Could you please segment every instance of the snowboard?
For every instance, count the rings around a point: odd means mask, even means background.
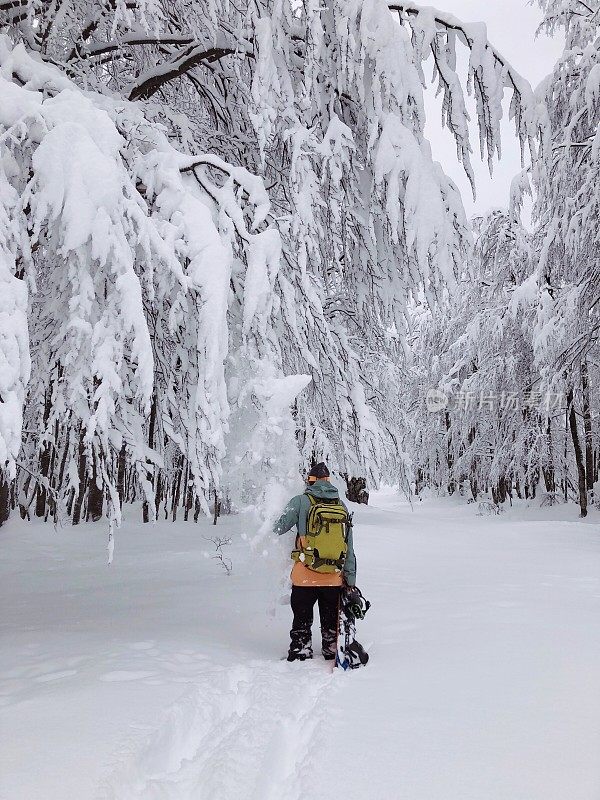
[[[370,656],[356,639],[356,618],[362,619],[370,606],[370,602],[364,599],[359,589],[345,586],[341,589],[338,616],[338,631],[335,662],[335,666],[344,670],[355,669],[366,665]]]

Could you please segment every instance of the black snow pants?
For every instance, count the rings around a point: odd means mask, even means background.
[[[308,657],[312,656],[312,636],[313,610],[316,601],[318,603],[321,628],[322,652],[326,658],[334,658],[336,649],[338,618],[338,609],[341,587],[318,586],[312,587],[293,586],[291,594],[291,605],[293,613],[293,622],[291,632],[290,654],[298,654]]]

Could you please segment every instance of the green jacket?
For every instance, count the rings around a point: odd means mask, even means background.
[[[309,494],[318,499],[337,499],[345,507],[344,503],[340,500],[338,489],[328,481],[318,480],[305,490],[304,494],[295,496],[289,501],[280,517],[273,527],[274,532],[281,536],[296,526],[297,535],[303,536],[306,532],[306,524],[310,506]],[[353,545],[352,529],[350,526],[348,538],[348,549],[343,572],[346,582],[351,586],[355,585],[356,577],[356,560]]]

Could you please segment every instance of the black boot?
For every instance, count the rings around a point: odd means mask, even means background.
[[[290,649],[288,653],[287,660],[288,662],[292,662],[297,660],[299,661],[303,661],[312,659],[313,655],[312,651],[309,653],[301,652],[297,653]]]
[[[293,629],[290,633],[291,641],[287,659],[289,662],[297,660],[303,661],[313,658],[313,653],[311,639],[311,629],[304,626],[299,629]]]
[[[331,660],[335,659],[337,646],[337,629],[327,629],[321,628],[322,640],[322,654],[325,660]]]

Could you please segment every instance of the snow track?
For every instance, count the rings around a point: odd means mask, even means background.
[[[157,728],[147,733],[141,742],[131,742],[117,759],[114,769],[102,784],[96,800],[253,800],[298,800],[309,795],[304,784],[312,749],[318,744],[336,683],[328,667],[319,660],[311,664],[274,664],[259,662],[208,672],[201,682],[182,696],[167,712]]]

